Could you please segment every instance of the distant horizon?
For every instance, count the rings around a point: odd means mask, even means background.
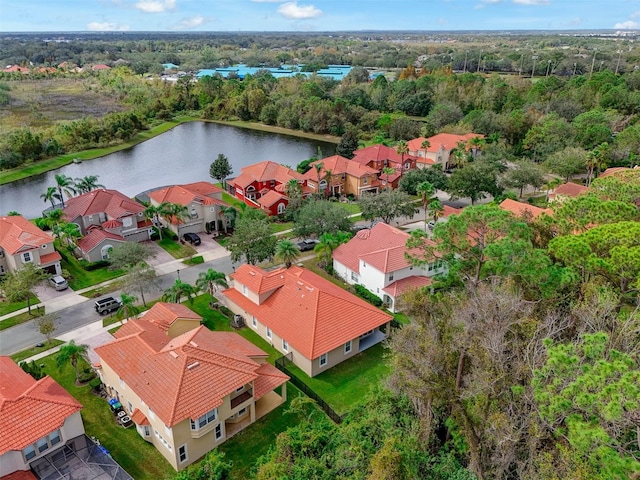
[[[0,33],[31,33],[150,32],[237,33],[298,32],[302,33],[335,32],[379,32],[394,31],[417,32],[462,32],[579,31],[640,30],[640,6],[636,0],[484,0],[351,0],[347,2],[340,0],[219,0],[207,2],[198,2],[191,0],[3,0],[3,13],[0,19]]]

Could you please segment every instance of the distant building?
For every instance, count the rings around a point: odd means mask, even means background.
[[[303,176],[311,192],[336,196],[341,195],[352,195],[358,198],[363,192],[377,193],[383,185],[382,181],[378,178],[378,170],[338,155],[311,162],[311,168]],[[321,165],[320,172],[316,170],[315,165]]]
[[[445,133],[440,133],[429,138],[421,137],[411,140],[407,142],[409,154],[417,157],[417,167],[424,168],[435,163],[440,164],[445,170],[449,167],[452,151],[457,148],[460,141],[466,145],[468,141],[474,138],[484,139],[483,134],[470,133],[462,135]],[[424,144],[426,140],[430,146],[424,148]],[[465,149],[471,148],[465,145]]]

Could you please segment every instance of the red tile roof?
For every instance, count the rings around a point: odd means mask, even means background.
[[[89,252],[95,248],[105,240],[112,240],[116,242],[124,243],[126,241],[122,236],[99,229],[93,229],[86,235],[77,242],[78,247],[85,252]]]
[[[373,176],[377,178],[378,171],[365,165],[338,155],[334,155],[311,163],[312,166],[321,163],[323,166],[321,170],[321,180],[327,171],[331,171],[333,175],[346,174],[357,178],[361,178],[365,176]],[[313,167],[303,175],[308,180],[312,180],[316,182],[318,178],[316,170]]]
[[[608,168],[603,172],[598,176],[600,177],[615,176],[622,172],[627,172],[635,170],[638,171],[639,176],[640,174],[640,167],[637,166],[633,168],[625,167],[612,167]]]
[[[143,414],[141,410],[135,408],[131,416],[132,421],[137,425],[150,425],[150,423],[147,417]]]
[[[443,210],[442,217],[447,217],[454,214],[459,214],[461,213],[463,209],[461,208],[455,208],[448,205],[443,205]]]
[[[287,268],[281,268],[267,272],[260,268],[249,264],[244,264],[230,277],[235,281],[239,282],[253,292],[260,294],[274,290],[284,284],[284,275]]]
[[[590,190],[589,187],[581,185],[576,184],[572,182],[568,182],[557,187],[554,191],[552,196],[561,195],[575,197]]]
[[[350,160],[365,165],[372,161],[377,162],[382,162],[386,160],[393,163],[402,164],[403,156],[397,152],[394,148],[379,144],[370,146],[353,151],[354,157]],[[404,157],[404,161],[416,158],[405,153]]]
[[[0,246],[10,255],[40,247],[45,244],[53,243],[53,238],[49,235],[21,216],[6,216],[0,217]]]
[[[288,269],[278,269],[278,277],[282,277],[283,283],[258,306],[234,287],[222,292],[228,299],[258,319],[291,345],[295,349],[307,358],[314,359],[325,353],[370,330],[378,327],[393,319],[390,315],[310,271],[293,265]],[[253,271],[257,275],[268,276],[272,273],[247,265],[242,265],[233,277],[239,283],[249,275],[248,270]]]
[[[21,450],[57,429],[63,426],[65,419],[82,409],[82,405],[49,376],[37,381],[27,374],[9,357],[0,356],[0,433],[0,456],[11,450]]]
[[[415,289],[431,285],[432,281],[429,277],[421,276],[411,276],[394,282],[386,287],[385,286],[382,290],[387,293],[394,298],[404,293],[409,290]]]
[[[505,199],[504,201],[499,204],[500,208],[504,210],[512,213],[517,216],[530,215],[534,219],[541,215],[543,213],[552,214],[552,210],[548,209],[544,209],[539,207],[509,199]]]
[[[263,195],[257,200],[260,205],[266,208],[269,208],[279,201],[288,197],[274,190],[270,190],[265,194]]]
[[[483,134],[470,133],[462,135],[445,133],[440,133],[426,139],[430,142],[430,146],[426,151],[434,153],[438,151],[441,147],[445,150],[449,151],[457,147],[457,142],[466,142],[471,139],[476,137],[480,138],[484,138]],[[425,150],[420,146],[425,139],[424,137],[420,137],[407,142],[410,151]]]
[[[195,183],[166,187],[149,193],[149,197],[158,203],[168,202],[186,206],[194,202],[200,203],[204,205],[216,205],[229,206],[226,202],[212,196],[216,194],[221,194],[223,190],[209,182],[197,182]]]
[[[381,222],[376,224],[373,228],[359,231],[349,242],[341,245],[334,250],[332,257],[337,261],[358,274],[360,270],[360,260],[382,272],[386,273],[395,271],[411,266],[404,253],[410,253],[406,246],[409,234],[387,224]]]
[[[51,253],[43,255],[40,256],[40,263],[41,265],[45,265],[57,262],[57,261],[61,261],[62,258],[60,253],[56,251]]]
[[[144,320],[153,323],[166,333],[172,324],[179,319],[194,320],[194,326],[198,326],[202,319],[203,318],[182,304],[159,302],[152,306],[143,316]]]
[[[68,199],[63,210],[66,221],[72,221],[79,216],[96,215],[94,214],[105,213],[109,219],[116,219],[140,213],[144,211],[145,207],[141,204],[127,197],[121,193],[115,190],[103,189],[99,189]]]
[[[22,471],[24,470],[19,470],[10,474],[0,477],[0,480],[39,480],[30,470]]]
[[[258,380],[258,384],[281,385],[290,378],[284,374],[267,371],[269,379],[258,379],[262,376],[260,364],[252,358],[266,358],[267,354],[234,332],[213,332],[201,326],[173,339],[168,338],[159,328],[143,320],[131,320],[118,331],[116,340],[95,349],[101,360],[102,365],[107,365],[119,375],[130,389],[135,392],[169,428],[188,418],[196,418],[221,405],[224,398],[241,386]],[[158,334],[164,336],[167,342],[161,347],[157,344]]]
[[[242,173],[232,181],[234,184],[239,186],[245,188],[254,182],[264,182],[274,180],[285,185],[289,180],[294,179],[300,181],[304,180],[303,176],[297,172],[277,163],[270,161],[264,161],[251,165],[242,168]]]

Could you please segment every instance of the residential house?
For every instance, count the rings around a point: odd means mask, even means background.
[[[266,362],[268,354],[234,332],[211,331],[202,325],[179,335],[179,329],[174,332],[157,321],[149,321],[144,317],[137,320],[130,320],[114,334],[116,340],[93,349],[99,360],[94,365],[109,394],[120,402],[129,414],[140,436],[155,447],[176,471],[180,471],[196,461],[229,438],[286,401],[286,381],[290,378]]]
[[[244,264],[232,276],[234,285],[221,293],[226,297],[227,306],[235,313],[243,316],[247,324],[310,377],[317,375],[382,341],[386,336],[380,328],[384,326],[384,332],[389,332],[391,321],[393,317],[318,275],[301,267],[282,268],[269,272],[255,266]]]
[[[572,182],[568,182],[559,186],[552,192],[548,196],[549,202],[561,202],[567,198],[577,197],[577,196],[589,191],[589,187],[581,185]]]
[[[85,447],[84,427],[80,412],[83,406],[48,375],[37,381],[18,366],[10,357],[0,356],[0,433],[0,478],[17,478],[28,479],[45,478],[41,473],[46,469],[47,463],[44,458],[66,450],[77,450]],[[31,473],[32,469],[41,475],[36,476]],[[47,477],[55,479],[59,477]]]
[[[369,229],[361,230],[348,242],[335,249],[332,254],[334,272],[350,285],[360,284],[381,299],[393,313],[399,310],[398,299],[406,290],[429,286],[432,282],[431,277],[446,272],[446,266],[439,258],[434,257],[432,262],[421,266],[412,265],[406,255],[412,253],[419,257],[422,252],[409,250],[406,245],[410,235],[403,231],[381,222]]]
[[[334,155],[311,163],[311,169],[303,175],[311,191],[321,193],[329,192],[329,195],[337,196],[342,195],[351,195],[358,197],[365,192],[377,193],[382,186],[382,182],[378,177],[378,170],[338,155]],[[319,172],[316,170],[315,165],[322,165]]]
[[[109,251],[117,245],[129,241],[138,242],[149,240],[152,233],[152,223],[144,217],[144,206],[115,190],[105,189],[97,189],[68,199],[63,210],[63,218],[68,222],[77,224],[83,237],[76,243],[84,259],[91,262],[108,259]]]
[[[350,160],[377,170],[380,179],[384,185],[389,184],[394,188],[397,188],[399,180],[404,172],[416,168],[417,157],[407,154],[398,154],[396,149],[380,144],[370,146],[353,151],[354,157]],[[384,168],[390,168],[394,169],[394,173],[387,176],[383,171]]]
[[[144,320],[153,324],[166,333],[171,339],[198,327],[202,321],[202,317],[183,305],[174,303],[158,302],[151,307],[144,315]]]
[[[484,138],[483,134],[470,133],[462,135],[446,133],[440,133],[429,138],[421,137],[411,140],[407,143],[410,155],[417,157],[417,164],[418,168],[425,168],[435,163],[441,165],[445,169],[449,168],[451,155],[452,151],[457,148],[460,142],[466,145],[472,138]],[[427,148],[423,147],[425,141],[430,142]],[[466,150],[471,147],[465,146]]]
[[[504,199],[498,206],[503,210],[508,211],[518,217],[523,217],[529,219],[534,220],[544,213],[551,216],[552,212],[552,209],[545,209],[526,203],[520,202],[510,199]]]
[[[157,206],[166,202],[184,206],[187,210],[187,218],[172,218],[168,225],[173,232],[180,236],[186,233],[194,233],[218,231],[224,231],[227,220],[222,211],[230,205],[222,200],[223,190],[209,182],[197,182],[183,185],[176,185],[159,189],[149,193],[149,197],[152,205]]]
[[[27,263],[32,263],[50,274],[61,274],[60,260],[62,256],[54,248],[54,238],[46,233],[23,217],[18,215],[0,217],[0,275],[18,270]]]
[[[311,192],[307,184],[305,177],[296,171],[271,161],[264,161],[242,168],[239,176],[227,181],[228,188],[230,193],[250,206],[261,209],[269,215],[283,214],[290,200],[286,194],[286,184],[292,180],[298,181],[304,197]]]

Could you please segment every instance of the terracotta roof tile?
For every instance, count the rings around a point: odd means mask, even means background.
[[[108,219],[117,219],[137,214],[144,211],[145,207],[141,204],[127,197],[123,194],[115,190],[105,189],[99,189],[71,198],[66,201],[66,206],[63,210],[64,214],[64,218],[68,221],[72,221],[79,216],[84,216],[105,213]]]
[[[250,290],[259,294],[274,290],[284,284],[284,274],[286,269],[282,268],[267,272],[258,267],[247,264],[241,266],[235,273],[231,275],[232,279],[244,285]]]
[[[262,206],[268,208],[275,204],[277,202],[288,197],[274,190],[270,190],[264,194],[258,199],[258,203]]]
[[[27,251],[41,246],[53,242],[53,238],[20,215],[15,216],[6,216],[0,217],[0,245],[10,256],[22,251]]]
[[[99,229],[93,229],[86,235],[77,242],[78,247],[85,252],[89,252],[98,246],[102,242],[105,240],[111,240],[122,243],[126,242],[122,236]]]
[[[183,305],[173,303],[159,302],[155,304],[144,314],[143,319],[156,325],[162,330],[166,332],[173,323],[179,319],[194,320],[194,326],[198,326],[202,320],[202,317]]]
[[[256,372],[260,375],[254,382],[254,398],[257,400],[274,389],[288,381],[289,377],[272,365],[267,363],[262,363]]]
[[[141,410],[135,408],[131,416],[132,421],[137,425],[150,425],[150,423],[147,417],[143,414]]]
[[[476,137],[480,138],[484,138],[484,135],[475,133],[470,133],[461,135],[446,133],[440,133],[426,139],[430,142],[430,146],[426,151],[434,153],[438,151],[441,147],[445,150],[449,151],[457,147],[457,142],[466,142],[471,139]],[[407,143],[410,151],[425,150],[420,146],[425,139],[424,137],[419,137],[419,138],[411,140]]]
[[[268,160],[241,168],[242,173],[232,181],[233,183],[241,187],[245,188],[253,182],[264,182],[274,180],[279,183],[286,184],[289,180],[294,179],[300,181],[304,180],[303,176],[297,172],[277,163]]]
[[[543,209],[539,207],[532,205],[520,202],[510,199],[506,199],[499,204],[500,208],[504,210],[512,213],[517,216],[530,215],[534,219],[541,215],[543,213],[552,214],[552,210],[548,209]]]
[[[590,190],[589,187],[581,185],[576,184],[572,182],[568,182],[557,187],[553,192],[554,196],[557,195],[562,195],[566,196],[575,197]]]
[[[0,456],[11,450],[21,450],[28,445],[49,434],[63,425],[66,418],[81,410],[82,405],[49,376],[37,381],[27,374],[9,357],[0,357],[0,433]]]
[[[260,364],[253,360],[251,356],[264,358],[268,355],[234,332],[213,332],[201,326],[173,339],[168,338],[156,325],[142,320],[131,320],[117,332],[117,340],[97,348],[96,353],[100,356],[102,365],[107,365],[115,371],[131,390],[141,398],[167,426],[172,426],[188,418],[196,418],[220,405],[225,397],[241,386],[256,380],[260,377]],[[158,341],[160,335],[166,338],[165,342]]]
[[[343,173],[357,178],[361,178],[365,176],[374,176],[377,178],[378,171],[365,165],[359,163],[345,158],[338,155],[334,155],[311,163],[312,166],[321,163],[323,166],[321,170],[321,176],[325,174],[327,171],[331,171],[333,175],[338,175]],[[303,175],[308,180],[312,180],[316,182],[318,177],[315,168],[312,168]]]
[[[390,295],[394,298],[406,292],[406,291],[431,285],[432,281],[429,277],[421,276],[410,276],[412,277],[407,277],[400,280],[396,281],[384,288],[382,290]]]
[[[30,470],[22,471],[24,470],[19,470],[10,474],[0,477],[0,480],[39,480]]]
[[[61,255],[59,252],[55,251],[55,252],[40,256],[40,263],[41,265],[45,265],[59,261],[62,259]]]
[[[370,146],[353,151],[354,157],[350,160],[365,165],[372,161],[378,162],[387,160],[393,163],[402,164],[403,156],[397,152],[394,148],[380,144]],[[405,161],[410,158],[415,158],[405,153],[404,158]]]
[[[448,205],[443,205],[443,210],[442,217],[447,217],[454,214],[459,214],[461,213],[463,209],[461,208],[455,208]]]
[[[294,266],[287,269],[277,270],[285,281],[259,305],[255,303],[234,288],[226,290],[222,293],[230,300],[261,321],[308,359],[313,359],[364,333],[389,321],[393,317],[308,270]],[[272,273],[243,264],[237,271],[235,280],[240,283],[249,275],[244,271],[249,269],[258,275],[266,276]]]
[[[209,182],[198,182],[189,184],[169,186],[149,193],[149,197],[153,200],[158,203],[168,202],[186,206],[193,202],[200,203],[204,205],[219,205],[228,206],[228,204],[220,199],[213,197],[213,195],[222,194],[223,190]]]

